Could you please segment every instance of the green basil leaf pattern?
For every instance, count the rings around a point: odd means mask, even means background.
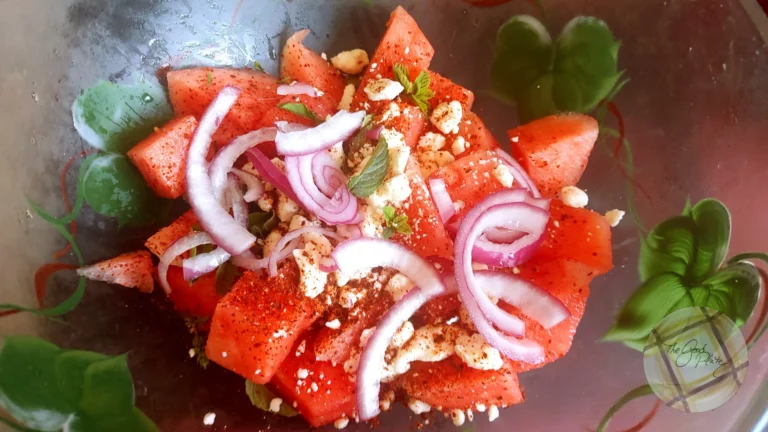
[[[638,288],[628,300],[620,312],[615,324],[603,338],[608,341],[629,341],[646,337],[660,320],[672,311],[679,309],[679,302],[689,295],[680,275],[665,273],[651,278]]]
[[[705,306],[723,312],[740,327],[746,324],[757,303],[760,286],[760,275],[758,269],[748,263],[737,263],[726,266],[704,281],[702,286],[710,292],[710,296]]]
[[[276,397],[276,395],[263,385],[254,383],[246,379],[245,386],[246,393],[254,407],[255,407],[263,411],[270,412],[270,404],[272,399]],[[287,417],[293,417],[299,414],[290,404],[282,403],[277,414]]]
[[[727,254],[730,240],[731,226],[731,220],[729,211],[720,201],[713,199],[704,199],[691,208],[691,216],[696,226],[697,249],[695,259],[691,267],[691,276],[693,280],[698,281],[708,276],[721,266]]]
[[[690,218],[681,216],[671,218],[659,224],[650,232],[645,240],[641,242],[640,257],[638,267],[641,282],[647,281],[654,276],[666,273],[671,273],[686,277],[688,265],[694,260],[696,243],[696,226]]]

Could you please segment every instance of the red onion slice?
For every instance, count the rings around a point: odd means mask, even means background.
[[[279,85],[277,88],[277,95],[306,95],[312,97],[316,97],[320,96],[317,89],[310,85],[302,82],[296,81],[291,82],[293,83]]]
[[[179,256],[185,252],[190,250],[196,247],[212,243],[212,238],[206,232],[198,232],[186,236],[179,239],[169,246],[166,250],[160,257],[158,267],[158,271],[159,281],[166,294],[171,294],[171,289],[167,280],[167,274],[170,264]]]
[[[319,267],[322,271],[329,273],[338,270],[338,267],[333,259],[329,257],[325,257],[320,260]]]
[[[278,132],[275,142],[278,153],[288,156],[298,156],[312,154],[328,148],[337,143],[345,140],[360,128],[365,114],[364,110],[353,113],[342,110],[326,121],[315,127],[300,131],[288,132]]]
[[[274,141],[277,132],[277,128],[264,128],[246,134],[234,139],[231,143],[218,152],[211,163],[209,170],[211,182],[214,192],[220,200],[226,187],[227,175],[232,169],[236,160],[249,149],[262,143],[267,142]]]
[[[380,124],[372,128],[366,132],[366,138],[369,139],[374,140],[378,140],[381,132],[382,131],[384,127]]]
[[[236,168],[232,168],[231,173],[235,174],[246,186],[247,188],[244,198],[246,202],[255,202],[263,196],[265,190],[263,184],[259,178],[249,172]]]
[[[209,234],[215,243],[233,255],[238,255],[249,249],[256,242],[256,237],[245,228],[234,220],[221,205],[214,192],[213,186],[208,174],[206,157],[211,143],[211,137],[238,97],[240,90],[232,87],[225,87],[212,102],[201,119],[191,142],[187,158],[186,178],[187,194],[192,208],[203,230]]]
[[[417,285],[413,289],[388,310],[379,322],[374,332],[367,342],[361,355],[357,375],[356,386],[358,415],[363,420],[370,420],[379,414],[379,395],[382,372],[385,365],[385,356],[386,350],[393,336],[402,325],[407,320],[424,304],[432,298],[445,294],[448,290],[443,281],[441,276],[430,263],[408,249],[393,242],[381,239],[361,238],[346,241],[337,246],[331,255],[343,275],[350,276],[359,271],[376,267],[390,267],[402,273]]]
[[[244,197],[240,189],[240,185],[235,175],[230,175],[227,181],[228,185],[229,199],[232,209],[233,217],[236,222],[247,229],[248,227],[248,207],[244,199]]]
[[[246,155],[262,178],[276,188],[284,195],[296,203],[301,203],[294,192],[285,174],[278,168],[261,151],[256,148],[252,148],[246,152]]]
[[[300,238],[303,234],[312,233],[323,235],[334,239],[338,241],[344,241],[345,239],[329,229],[315,226],[306,226],[287,233],[276,244],[268,258],[268,267],[270,276],[273,277],[277,275],[278,271],[277,266],[279,259],[279,255],[288,244],[294,240]]]
[[[442,179],[430,179],[429,182],[430,194],[434,202],[438,209],[442,222],[445,223],[452,218],[456,211],[450,196],[446,189],[445,181]]]
[[[269,257],[261,258],[256,258],[249,250],[245,253],[236,257],[232,257],[232,262],[235,266],[254,271],[262,270],[267,268]],[[299,246],[300,242],[298,238],[297,238],[285,246],[282,251],[278,254],[277,261],[279,263],[290,256],[295,249]]]
[[[330,192],[336,184],[341,183],[335,190],[333,196],[327,196],[316,186],[313,171],[313,163],[314,155],[293,157],[289,156],[285,158],[287,178],[300,203],[310,212],[328,224],[349,224],[358,219],[358,200],[346,187],[346,178],[337,168],[329,167],[331,175],[330,181],[326,181],[323,188]],[[323,169],[324,176],[327,170]]]
[[[519,163],[510,155],[500,148],[496,148],[496,152],[498,155],[509,169],[513,177],[520,185],[522,187],[530,191],[534,198],[540,198],[541,194],[535,184],[527,173]]]

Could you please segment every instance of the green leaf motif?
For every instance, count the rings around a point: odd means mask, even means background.
[[[757,303],[760,287],[760,274],[756,267],[748,263],[735,263],[722,268],[709,278],[704,281],[701,288],[709,292],[705,304],[696,304],[702,306],[717,310],[725,314],[739,327],[743,326],[748,320]]]
[[[74,101],[72,108],[74,126],[80,135],[88,144],[103,151],[125,153],[147,136],[151,134],[155,127],[161,126],[173,117],[173,112],[166,98],[164,90],[159,84],[140,81],[133,85],[119,85],[106,81],[100,81],[86,90]]]
[[[251,233],[260,238],[264,238],[278,225],[279,221],[274,212],[255,212],[248,215],[248,228]]]
[[[679,216],[665,220],[655,227],[641,243],[640,256],[638,267],[641,282],[644,282],[655,276],[666,273],[671,273],[686,277],[689,264],[694,261],[696,245],[696,226],[691,218]]]
[[[664,273],[651,278],[638,288],[631,296],[623,307],[618,316],[615,324],[603,338],[607,341],[630,341],[645,338],[658,323],[662,319],[670,313],[682,307],[681,301],[685,301],[689,294],[687,288],[683,285],[682,278],[677,274]]]
[[[303,103],[299,102],[287,102],[289,103],[284,103],[278,106],[285,110],[310,120],[316,123],[320,122],[319,121],[318,116]]]
[[[156,196],[146,183],[141,174],[125,155],[110,153],[103,154],[92,161],[85,175],[83,185],[83,195],[86,201],[95,212],[110,217],[117,217],[119,224],[141,225],[154,221],[158,210],[162,208],[164,200]]]
[[[616,86],[622,74],[617,68],[618,43],[605,23],[594,17],[576,17],[567,24],[558,38],[554,42],[544,25],[536,19],[527,15],[520,15],[512,18],[502,25],[497,34],[491,73],[492,84],[497,95],[506,101],[517,101],[520,121],[524,123],[532,120],[559,112],[588,112],[609,95]]]
[[[368,162],[360,174],[352,177],[348,183],[348,187],[351,193],[360,198],[366,198],[374,193],[384,181],[387,175],[389,168],[389,155],[387,143],[383,136],[380,137],[377,145]]]
[[[727,254],[730,241],[731,227],[731,218],[728,210],[723,203],[715,199],[704,199],[692,207],[690,213],[696,227],[697,248],[695,259],[691,267],[691,276],[695,282],[708,276],[721,266]]]
[[[249,380],[246,380],[245,385],[246,394],[247,394],[253,406],[263,411],[270,412],[270,404],[273,399],[278,397],[263,385],[257,384]],[[280,406],[280,410],[275,414],[277,414],[287,417],[294,417],[299,414],[292,406],[286,403],[282,403]]]
[[[434,92],[430,89],[431,79],[427,71],[421,71],[412,84],[407,69],[402,63],[395,63],[393,66],[393,73],[395,77],[404,88],[404,93],[410,96],[413,101],[426,116],[429,110],[428,100],[434,97]]]
[[[0,403],[13,417],[24,425],[37,430],[54,431],[64,429],[75,432],[117,431],[159,432],[158,427],[134,406],[134,392],[132,379],[127,367],[125,356],[110,357],[91,352],[62,350],[50,343],[38,338],[22,336],[7,336],[0,352]]]

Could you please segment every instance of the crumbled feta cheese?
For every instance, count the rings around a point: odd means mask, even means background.
[[[311,390],[315,392],[317,392],[319,388],[317,383],[316,382],[312,382],[310,386]]]
[[[331,329],[339,329],[341,325],[340,326],[340,322],[338,319],[334,319],[334,320],[326,322],[325,326]]]
[[[450,416],[455,426],[461,426],[464,424],[465,420],[465,414],[463,410],[457,409],[453,409],[450,414]]]
[[[485,264],[472,262],[472,269],[476,271],[488,270],[489,268],[489,266]]]
[[[448,103],[443,102],[434,109],[430,117],[430,120],[432,124],[445,134],[454,133],[458,133],[460,123],[462,118],[463,112],[461,104],[455,100]]]
[[[390,175],[395,176],[404,173],[410,156],[410,148],[406,146],[404,147],[389,148],[388,153],[389,151],[390,165],[389,167],[390,171]]]
[[[278,199],[277,207],[276,212],[278,219],[282,222],[286,222],[290,221],[293,216],[299,212],[300,207],[293,201],[281,193],[280,192]]]
[[[492,171],[494,176],[504,188],[509,188],[513,186],[514,179],[509,169],[506,165],[500,164]]]
[[[400,174],[390,178],[383,183],[372,195],[368,197],[367,202],[372,206],[378,208],[382,208],[391,203],[396,204],[405,200],[410,196],[412,192],[408,178],[405,174]]]
[[[333,161],[337,168],[341,167],[344,161],[345,155],[342,142],[338,142],[326,150],[329,155]]]
[[[467,409],[466,414],[467,420],[470,421],[470,422],[474,420],[474,416],[473,412],[470,407],[470,409]]]
[[[459,318],[458,316],[454,316],[454,317],[448,319],[446,322],[447,325],[451,325],[457,322],[458,322]]]
[[[281,232],[277,230],[274,230],[268,234],[264,241],[264,245],[263,250],[264,256],[270,255],[273,249],[283,236]]]
[[[375,330],[375,327],[371,327],[363,330],[360,336],[359,344],[360,348],[364,348],[370,338],[373,334]]]
[[[456,339],[455,350],[456,354],[469,366],[475,369],[486,370],[499,370],[503,365],[503,360],[498,350],[488,345],[480,334],[474,334],[471,336],[465,335],[461,335]]]
[[[282,173],[286,173],[286,168],[285,163],[284,161],[276,157],[271,160],[271,161],[275,167],[279,169]]]
[[[400,108],[398,104],[394,102],[390,102],[387,109],[381,116],[380,122],[383,123],[389,120],[400,116],[401,114]]]
[[[410,321],[406,321],[396,332],[393,336],[390,342],[390,346],[398,348],[402,347],[413,336],[415,331],[413,325]],[[362,335],[361,338],[362,341]]]
[[[297,357],[302,355],[305,352],[306,348],[306,340],[303,340],[299,345],[296,350],[296,352],[295,354]]]
[[[499,417],[499,411],[496,405],[491,405],[488,410],[488,416],[489,422],[493,422],[495,420]]]
[[[226,358],[228,354],[226,353],[228,352],[224,351],[222,353],[222,357]]]
[[[428,412],[431,410],[431,406],[424,402],[417,399],[409,399],[407,404],[408,406],[414,414],[420,414]]]
[[[351,377],[349,378],[354,378],[354,375],[358,369],[361,352],[357,351],[353,351],[347,359],[343,364],[344,371]]]
[[[452,145],[451,150],[454,155],[458,155],[464,152],[471,145],[463,137],[459,136],[453,141]]]
[[[390,390],[386,392],[385,392],[383,396],[380,398],[380,409],[383,411],[388,411],[391,407],[392,404],[395,400],[395,395],[394,391]]]
[[[365,86],[364,91],[367,95],[370,101],[378,101],[391,100],[397,97],[405,88],[399,82],[383,78],[369,81],[367,85]]]
[[[273,398],[270,402],[269,410],[272,412],[279,412],[283,401],[281,398]]]
[[[284,330],[286,329],[280,329],[272,334],[274,338],[280,338],[285,337],[289,334]]]
[[[577,187],[573,186],[567,186],[562,188],[560,192],[561,198],[564,204],[570,207],[577,208],[581,208],[585,207],[588,203],[588,196],[586,192]]]
[[[348,425],[349,421],[349,419],[345,418],[341,418],[336,420],[335,420],[333,424],[336,429],[343,429]]]
[[[625,211],[614,209],[605,213],[605,217],[611,227],[616,227],[620,222],[625,215]]]
[[[268,194],[264,194],[257,200],[257,204],[260,210],[264,212],[271,212],[273,209],[274,201],[273,197]],[[265,183],[265,185],[269,183]]]
[[[216,414],[212,412],[206,413],[203,419],[203,424],[207,426],[210,426],[214,424],[216,416]]]
[[[327,61],[328,59],[327,54],[324,52],[323,51],[320,55],[322,59]]]
[[[188,352],[190,358],[194,358],[196,354],[196,350],[194,348],[190,348]]]
[[[486,406],[483,404],[478,403],[478,404],[475,405],[476,410],[479,412],[485,412],[486,410]]]
[[[403,134],[395,130],[384,128],[380,131],[380,135],[384,137],[389,149],[407,146]]]
[[[407,45],[404,52],[406,56],[407,55],[408,55],[410,51],[410,47],[408,46]]]
[[[426,132],[420,139],[418,143],[417,147],[419,151],[437,151],[445,147],[446,142],[446,138],[442,135],[437,133],[431,132]]]
[[[512,270],[513,274],[520,274],[521,271],[520,270],[518,267],[513,267]]]
[[[398,273],[391,277],[384,289],[389,292],[393,296],[394,301],[398,301],[414,287],[415,285],[411,280],[402,274]]]
[[[296,375],[298,379],[305,379],[309,376],[309,372],[307,369],[301,368],[297,371]]]
[[[434,362],[443,360],[454,353],[454,347],[453,340],[457,330],[453,327],[441,325],[427,325],[416,330],[410,339],[397,353],[391,364],[394,371],[397,375],[403,374],[410,369],[410,365],[413,361]]]
[[[511,136],[511,141],[515,143],[519,142],[519,137],[517,136],[513,136],[512,138]]]
[[[359,175],[365,168],[370,160],[371,156],[370,153],[369,155],[365,155],[355,168],[353,172],[353,175]],[[366,149],[364,146],[362,150]],[[361,155],[362,157],[362,152]]]
[[[474,323],[465,307],[461,306],[459,310],[459,316],[461,321],[463,325],[470,329],[475,330],[476,330],[474,324]]]
[[[454,208],[457,213],[464,209],[465,207],[465,202],[461,200],[458,200],[454,202],[453,203]]]
[[[356,90],[354,84],[349,84],[345,86],[345,87],[341,98],[338,107],[339,110],[349,110]]]
[[[360,226],[363,237],[375,238],[379,238],[382,236],[384,220],[384,215],[373,206],[369,205],[364,207],[363,212],[363,219]]]
[[[328,276],[328,273],[320,269],[320,260],[324,257],[329,256],[332,250],[331,244],[324,236],[313,233],[307,233],[302,236],[305,242],[303,249],[297,249],[292,252],[300,273],[300,287],[307,297],[314,298],[324,291]]]
[[[331,58],[331,62],[334,67],[347,74],[352,75],[356,75],[362,72],[369,63],[369,58],[366,51],[359,49],[354,49],[349,51],[344,51]]]
[[[442,167],[447,165],[455,161],[455,157],[451,153],[447,151],[436,151],[435,154],[434,159],[438,166],[438,167]]]

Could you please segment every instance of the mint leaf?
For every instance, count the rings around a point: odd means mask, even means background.
[[[393,66],[393,73],[395,77],[404,87],[404,92],[410,96],[413,101],[425,115],[428,114],[428,100],[434,97],[434,92],[429,88],[430,84],[430,75],[425,71],[421,71],[412,84],[410,81],[409,74],[407,69],[402,63],[395,63]]]
[[[273,211],[269,212],[258,212],[250,213],[248,217],[248,228],[251,233],[260,238],[264,238],[278,225],[279,221]]]
[[[259,71],[264,72],[264,70],[262,66],[259,61],[254,61],[253,65],[253,69]]]
[[[215,281],[216,291],[219,296],[222,297],[230,291],[239,272],[239,268],[229,261],[228,261],[218,267],[215,276]]]
[[[298,102],[290,102],[279,105],[279,107],[283,109],[293,113],[317,123],[319,120],[316,114],[307,107],[304,103]]]
[[[388,226],[387,225],[382,232],[382,236],[384,239],[388,239],[392,237],[396,232],[396,229],[392,227]]]
[[[409,73],[407,69],[404,64],[398,63],[393,64],[393,73],[395,77],[400,83],[404,88],[404,92],[408,94],[412,93],[413,85],[410,80]]]
[[[357,133],[349,140],[347,148],[348,148],[347,155],[349,157],[358,152],[367,141],[367,134],[374,126],[372,122],[373,118],[371,114],[367,114],[363,119],[361,127]]]
[[[554,42],[543,24],[531,16],[521,15],[512,18],[500,27],[497,35],[491,72],[492,84],[497,95],[504,100],[517,102],[519,117],[523,123],[561,111],[588,112],[615,90],[622,73],[617,70],[617,58],[619,45],[604,22],[594,17],[577,17],[567,24],[558,38]]]
[[[731,220],[729,211],[721,201],[709,198],[699,202],[691,208],[690,213],[696,227],[697,248],[696,255],[691,267],[691,276],[693,280],[698,281],[710,275],[721,266],[727,254],[730,240],[731,228]]]
[[[270,412],[270,406],[271,400],[278,397],[263,385],[254,383],[250,380],[246,380],[245,385],[245,390],[253,406],[263,411]],[[294,417],[299,414],[292,406],[287,403],[283,402],[280,407],[280,410],[275,414],[277,414],[287,417]]]
[[[655,325],[668,314],[684,306],[678,306],[689,294],[679,275],[666,273],[654,276],[648,280],[635,291],[623,307],[618,316],[615,324],[602,339],[608,341],[630,341],[647,337]]]
[[[384,181],[388,172],[389,166],[389,155],[387,141],[382,137],[380,137],[378,143],[367,164],[360,174],[352,177],[348,183],[348,187],[351,193],[360,198],[366,198],[375,192]]]
[[[395,217],[395,210],[393,207],[389,206],[385,206],[383,209],[383,213],[386,221],[387,223],[391,223]]]
[[[213,79],[213,75],[211,71],[210,70],[207,74],[207,84],[208,86],[212,85]]]
[[[386,227],[383,233],[383,237],[386,239],[392,237],[396,232],[404,235],[408,235],[412,234],[412,230],[408,222],[408,215],[396,215],[394,207],[388,206],[383,207],[383,213],[385,220]]]

